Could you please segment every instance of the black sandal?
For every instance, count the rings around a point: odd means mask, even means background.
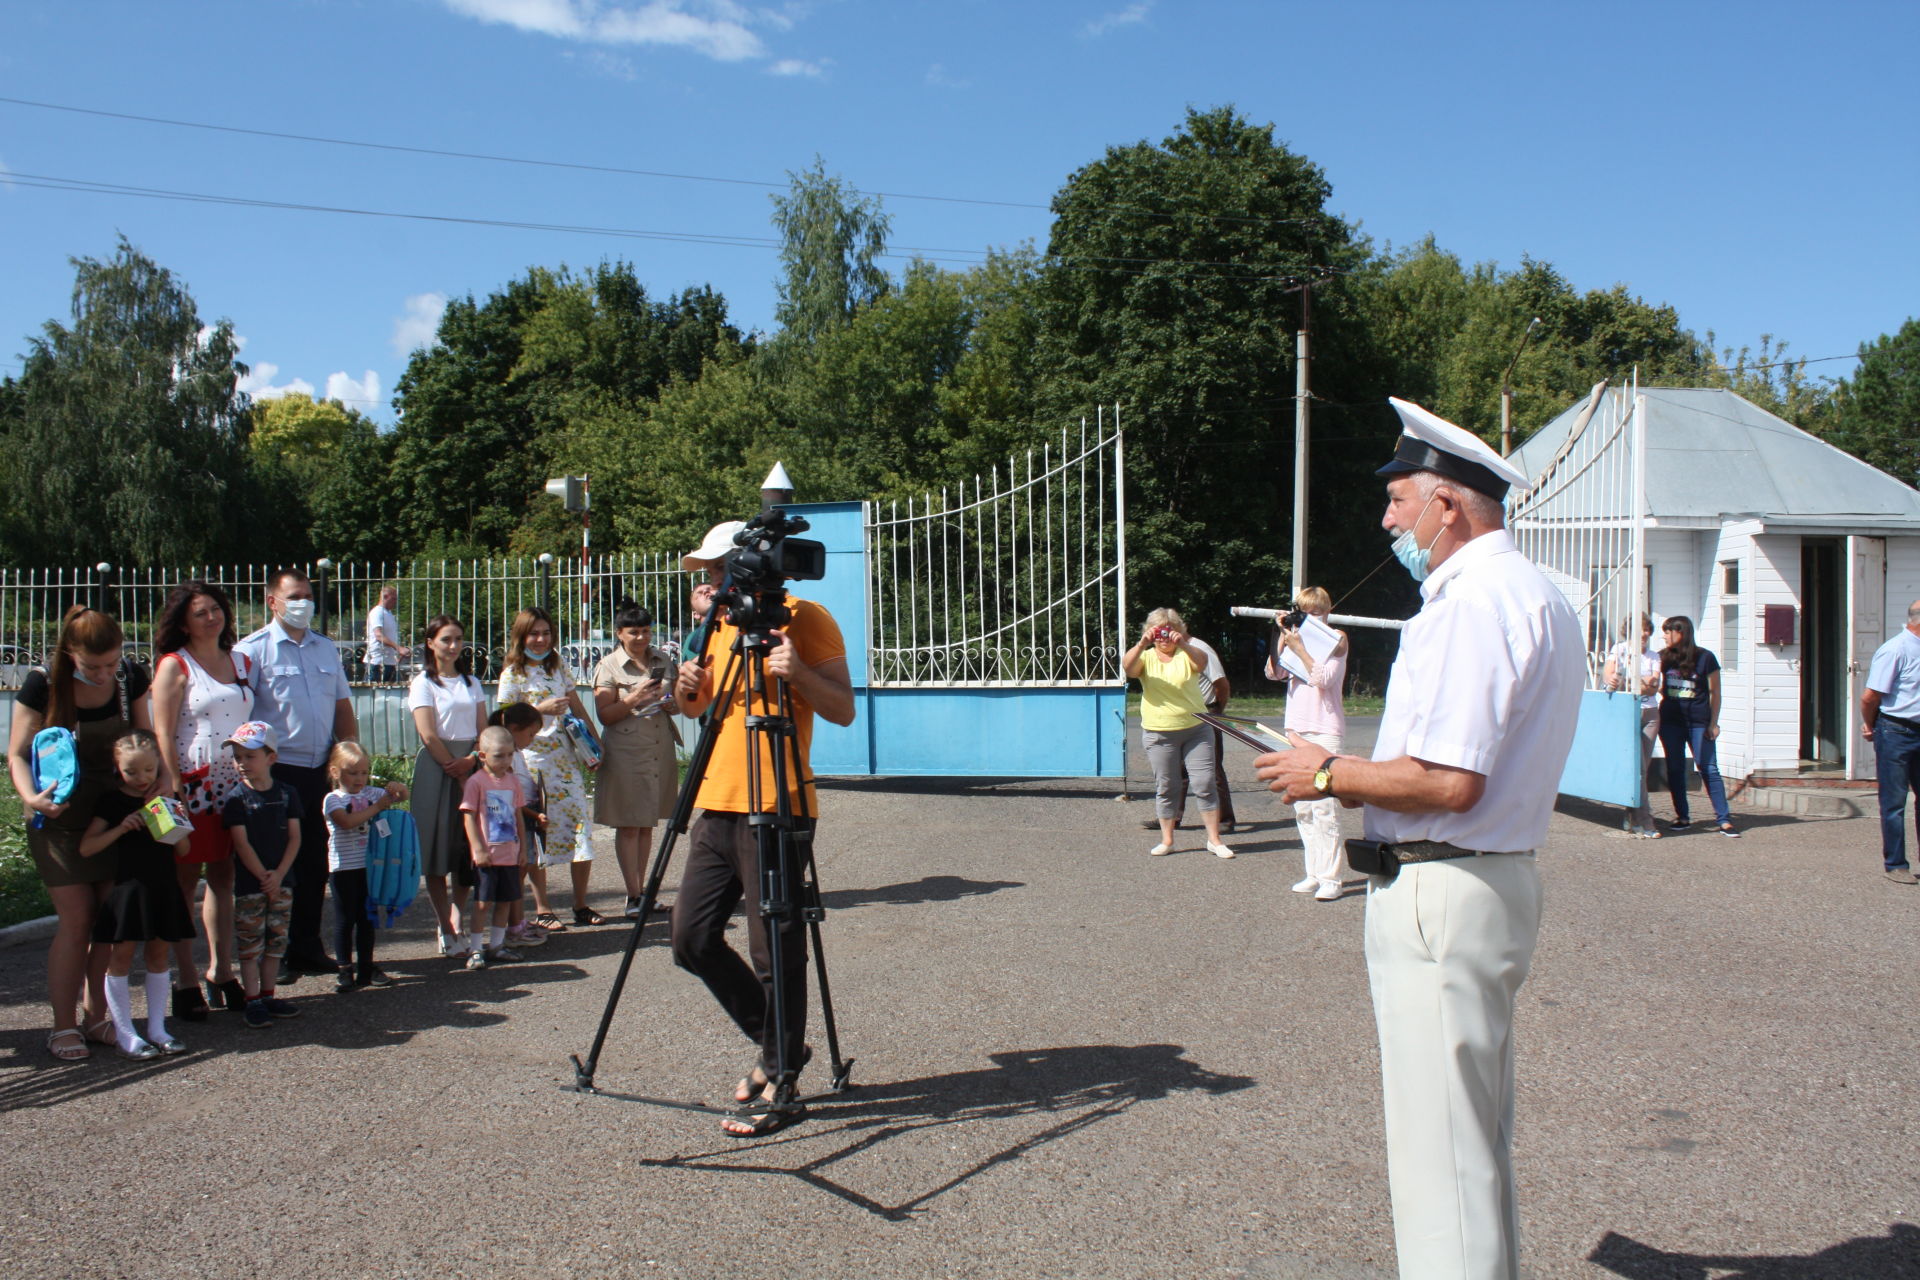
[[[769,1101],[761,1100],[730,1113],[729,1119],[747,1126],[747,1132],[736,1132],[723,1126],[722,1131],[729,1136],[744,1139],[770,1135],[807,1116],[807,1107],[794,1102],[779,1108]]]
[[[607,924],[606,918],[589,907],[576,907],[573,912],[573,923],[582,926],[597,926]]]
[[[197,980],[191,987],[174,987],[172,995],[172,1013],[175,1018],[193,1022],[205,1021],[209,1014],[209,1006]]]
[[[216,999],[226,1010],[234,1012],[244,1012],[247,1002],[243,987],[237,979],[230,979],[215,985],[210,983],[210,989],[214,991]]]

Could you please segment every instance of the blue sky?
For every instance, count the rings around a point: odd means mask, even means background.
[[[308,386],[390,421],[392,387],[447,296],[488,293],[531,266],[628,258],[656,296],[710,282],[745,328],[771,328],[776,267],[767,195],[817,156],[855,187],[888,194],[896,271],[914,251],[958,264],[1047,232],[1046,203],[1072,172],[1114,145],[1166,136],[1188,108],[1232,103],[1327,171],[1338,210],[1383,244],[1429,235],[1467,260],[1546,259],[1581,289],[1621,284],[1735,347],[1772,333],[1804,357],[1843,356],[1920,311],[1920,6],[1912,3],[1567,5],[1178,2],[1174,0],[821,0],[775,5],[706,0],[332,0],[44,3],[0,2],[0,97],[245,129],[642,170],[670,177],[493,163],[176,127],[0,102],[0,372],[17,373],[28,335],[68,312],[72,255],[107,256],[118,231],[189,284],[206,318],[228,317],[245,340],[254,391]],[[47,177],[298,204],[729,239],[710,243],[161,200],[33,186]],[[1809,368],[1826,376],[1852,369],[1841,359]]]

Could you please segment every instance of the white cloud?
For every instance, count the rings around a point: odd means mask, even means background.
[[[780,15],[752,11],[730,0],[653,0],[633,5],[606,3],[601,0],[441,0],[449,10],[462,16],[567,40],[599,44],[653,45],[685,48],[720,61],[738,61],[766,57],[767,49],[748,24],[758,22],[781,25]]]
[[[1090,39],[1099,38],[1118,28],[1143,23],[1153,7],[1154,0],[1136,0],[1123,8],[1106,14],[1086,24],[1082,30],[1083,37]]]
[[[381,386],[378,372],[368,369],[362,379],[356,380],[343,371],[330,374],[326,380],[325,399],[340,401],[348,407],[369,413],[377,409],[381,402]]]
[[[971,80],[954,77],[948,73],[943,64],[935,63],[930,66],[925,74],[925,83],[930,87],[950,89],[965,89],[971,87]]]
[[[280,371],[278,365],[262,361],[251,365],[249,374],[238,381],[238,389],[257,400],[267,400],[279,398],[291,393],[299,393],[313,398],[315,389],[312,383],[296,377],[283,384],[274,385],[274,380]]]
[[[768,73],[777,76],[818,78],[825,74],[825,68],[829,64],[827,60],[812,61],[796,59],[782,59],[768,67]]]
[[[410,296],[405,299],[403,313],[395,318],[391,341],[392,350],[398,356],[406,358],[416,349],[433,346],[436,341],[437,329],[448,302],[447,295],[437,292],[427,292]]]

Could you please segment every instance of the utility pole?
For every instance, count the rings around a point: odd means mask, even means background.
[[[1501,398],[1501,456],[1510,455],[1513,450],[1512,415],[1513,390],[1511,386],[1511,375],[1535,327],[1541,323],[1540,317],[1534,317],[1529,323],[1502,377]]]
[[[1300,325],[1296,336],[1295,457],[1292,560],[1293,595],[1297,596],[1307,585],[1307,497],[1310,447],[1309,438],[1310,401],[1309,378],[1309,335],[1313,281],[1307,281],[1296,288],[1302,302]]]

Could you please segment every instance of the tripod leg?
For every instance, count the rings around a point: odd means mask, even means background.
[[[719,721],[717,717],[710,717],[697,744],[687,776],[666,831],[655,854],[643,893],[640,913],[635,920],[591,1046],[584,1061],[579,1055],[570,1055],[575,1068],[575,1090],[593,1092],[598,1061],[605,1044],[638,946],[659,894],[677,837],[687,830],[696,795],[716,742]],[[743,674],[736,657],[730,657],[720,685],[721,693],[714,705],[719,708],[728,705],[736,681]]]

